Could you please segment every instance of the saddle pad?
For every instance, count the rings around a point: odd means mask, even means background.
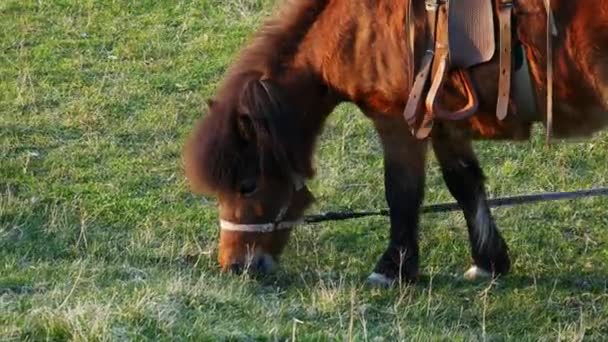
[[[475,65],[487,62],[493,57],[496,47],[494,28],[494,16],[492,4],[493,0],[451,0],[449,3],[449,30],[450,62],[451,66],[457,68],[468,68]]]

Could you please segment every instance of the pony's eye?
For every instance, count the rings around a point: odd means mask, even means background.
[[[255,179],[246,179],[240,183],[239,190],[240,194],[246,196],[251,195],[256,192],[257,188],[257,183]]]

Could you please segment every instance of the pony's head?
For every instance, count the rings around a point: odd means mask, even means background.
[[[217,101],[209,101],[209,112],[197,126],[188,141],[184,153],[186,175],[193,189],[198,192],[213,196],[218,200],[220,221],[219,262],[223,270],[240,271],[247,269],[264,272],[270,271],[287,243],[291,230],[314,199],[303,182],[313,174],[310,157],[309,145],[299,118],[294,109],[285,108],[286,97],[272,81],[261,79],[257,76],[248,76],[233,84],[230,90],[231,96],[220,96]]]

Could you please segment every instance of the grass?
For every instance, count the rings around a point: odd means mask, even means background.
[[[2,1],[0,7],[0,340],[282,340],[296,338],[302,340],[606,340],[608,336],[608,204],[607,198],[530,205],[493,211],[511,249],[514,263],[512,275],[493,283],[467,283],[460,278],[470,262],[464,221],[460,213],[424,216],[421,229],[422,270],[426,277],[419,285],[383,290],[365,288],[364,281],[387,242],[387,221],[380,217],[298,229],[277,275],[262,280],[220,274],[216,262],[217,215],[214,202],[189,194],[179,162],[182,143],[239,47],[273,6],[273,0],[203,0],[195,2],[115,1]],[[604,133],[589,141],[545,147],[539,130],[530,143],[477,143],[491,196],[540,191],[568,190],[608,184],[608,135]],[[318,178],[310,184],[319,201],[314,210],[384,207],[380,147],[368,121],[351,106],[342,106],[333,114],[322,137],[317,154]],[[427,202],[451,201],[434,161],[429,164]]]

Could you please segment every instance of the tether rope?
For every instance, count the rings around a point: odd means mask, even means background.
[[[585,190],[572,191],[568,192],[552,192],[513,196],[491,199],[487,200],[488,206],[492,208],[507,206],[511,206],[529,203],[574,199],[589,197],[608,196],[608,187],[604,187]],[[344,211],[328,212],[320,214],[310,215],[304,217],[304,223],[311,224],[329,221],[337,221],[374,216],[389,216],[389,210],[383,209],[375,211],[356,211],[348,210]],[[461,210],[460,206],[456,203],[441,203],[421,207],[420,213],[437,213]]]

